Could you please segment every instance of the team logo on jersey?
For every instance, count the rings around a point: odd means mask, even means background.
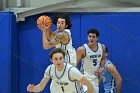
[[[69,85],[68,84],[68,82],[62,81],[56,81],[57,84],[63,86]]]
[[[97,58],[101,57],[101,53],[100,55],[90,55],[90,58]]]

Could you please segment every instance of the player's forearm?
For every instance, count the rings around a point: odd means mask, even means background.
[[[36,85],[32,92],[41,92],[43,89],[40,85],[39,83],[38,85]]]
[[[52,35],[53,31],[52,33],[51,29],[49,29],[46,31],[46,35],[49,40],[51,40]]]
[[[46,32],[43,32],[42,37],[43,48],[46,49],[50,48],[48,46],[49,43],[46,36]]]
[[[92,84],[90,84],[86,87],[88,87],[87,93],[93,93],[93,88]]]
[[[122,81],[121,77],[116,83],[117,83],[117,93],[120,93],[121,91]]]

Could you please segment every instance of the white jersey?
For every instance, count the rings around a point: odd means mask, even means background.
[[[75,66],[76,66],[76,53],[75,49],[72,44],[72,42],[71,33],[69,29],[65,29],[64,32],[68,34],[69,38],[69,42],[66,44],[62,44],[62,43],[58,45],[54,46],[57,48],[60,48],[65,50],[66,54],[66,56],[65,61]]]
[[[98,78],[94,75],[94,71],[97,71],[100,65],[100,62],[102,57],[103,51],[102,46],[99,42],[97,45],[97,49],[98,50],[94,51],[86,44],[84,44],[84,48],[85,48],[86,55],[82,60],[81,70],[84,75],[85,76],[90,80],[92,80],[96,78]]]
[[[44,76],[48,78],[50,78],[51,76],[52,82],[50,87],[51,93],[81,93],[80,86],[78,83],[78,79],[79,81],[83,76],[80,72],[79,70],[74,67],[73,67],[69,64],[65,63],[64,68],[62,71],[58,71],[53,64],[48,67],[45,72]],[[74,79],[71,79],[72,78]]]

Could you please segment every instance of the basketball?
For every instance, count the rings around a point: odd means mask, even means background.
[[[52,22],[49,16],[48,16],[42,15],[44,16],[40,16],[37,20],[37,25],[39,29],[41,25],[47,25],[45,26],[50,27],[52,24]]]

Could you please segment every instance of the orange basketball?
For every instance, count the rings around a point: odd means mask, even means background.
[[[37,25],[39,29],[40,27],[41,24],[45,25],[49,27],[52,25],[52,22],[49,16],[48,16],[42,15],[44,16],[40,16],[37,20]]]

